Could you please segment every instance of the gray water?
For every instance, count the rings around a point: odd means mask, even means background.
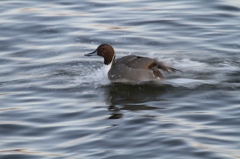
[[[212,159],[240,159],[240,153],[240,47],[240,1],[236,0],[155,0],[150,1],[138,0],[95,1],[59,0],[49,1],[40,0],[30,1],[24,0],[16,1],[0,1],[0,159],[33,159],[37,158],[52,159],[58,158],[105,159]],[[161,83],[129,84],[111,84],[102,74],[101,68],[103,64],[103,58],[84,57],[84,54],[93,51],[100,43],[109,43],[114,47],[118,57],[133,54],[157,58],[169,65],[183,71],[170,74],[164,74],[166,78]]]

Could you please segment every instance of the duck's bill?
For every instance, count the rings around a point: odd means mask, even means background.
[[[97,56],[97,50],[94,51],[90,53],[85,54],[84,56]]]

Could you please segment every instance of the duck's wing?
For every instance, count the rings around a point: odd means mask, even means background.
[[[162,62],[155,60],[150,67],[151,68],[157,67],[157,68],[169,73],[171,72],[175,72],[178,71],[183,72],[179,70],[172,67],[166,65]]]
[[[154,59],[152,59],[145,57],[137,56],[133,55],[129,55],[118,59],[116,59],[116,63],[123,64],[128,67],[136,69],[148,69],[148,66],[154,62]]]
[[[148,69],[152,70],[156,68],[159,69],[160,69],[169,73],[171,72],[180,71],[176,69],[166,65],[162,62],[155,60],[157,59],[152,59],[147,57],[143,57],[139,56],[129,55],[130,56],[126,56],[120,59],[125,65],[131,68],[140,69]]]
[[[151,70],[153,73],[155,77],[164,78],[162,74],[159,70],[160,69],[164,71],[169,73],[171,72],[180,71],[176,69],[166,65],[162,62],[159,61],[155,59],[153,59],[146,57],[137,56],[133,55],[128,55],[130,56],[126,56],[118,60],[120,61],[117,62],[120,62],[126,66],[133,69],[138,69]]]

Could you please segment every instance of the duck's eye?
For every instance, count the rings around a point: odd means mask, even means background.
[[[102,48],[102,50],[105,50],[105,48]]]

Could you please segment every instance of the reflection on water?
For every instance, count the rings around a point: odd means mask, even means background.
[[[163,100],[160,96],[166,93],[167,93],[167,87],[163,87],[163,86],[152,83],[147,83],[145,84],[136,84],[138,85],[130,84],[113,84],[102,87],[101,90],[104,91],[105,104],[109,105],[108,110],[112,112],[112,115],[108,118],[113,119],[117,119],[122,117],[123,115],[120,110],[127,110],[134,111],[143,110],[164,109],[160,107],[162,106],[151,106],[152,103],[157,102]],[[151,96],[148,95],[151,94]]]
[[[137,85],[125,84],[114,84],[106,86],[105,87],[105,92],[106,102],[108,102],[112,104],[112,105],[116,105],[130,103],[141,103],[151,101],[156,101],[161,100],[161,95],[167,92],[167,88],[160,85],[155,85],[151,83],[147,84],[141,84]],[[148,94],[151,94],[151,96],[148,96]]]
[[[205,0],[159,1],[80,1],[73,0],[35,1],[0,1],[0,36],[0,99],[1,103],[0,112],[0,158],[16,158],[20,159],[45,158],[101,158],[136,158],[141,159],[152,158],[170,158],[199,159],[213,158],[224,159],[239,159],[240,105],[239,95],[240,83],[240,58],[239,54],[240,44],[240,5],[238,1],[227,1],[223,0],[209,1]],[[167,78],[159,83],[126,84],[112,84],[102,75],[102,58],[84,58],[84,54],[93,50],[101,43],[109,43],[114,47],[118,57],[134,54],[156,58],[182,71],[172,74],[163,74]]]

